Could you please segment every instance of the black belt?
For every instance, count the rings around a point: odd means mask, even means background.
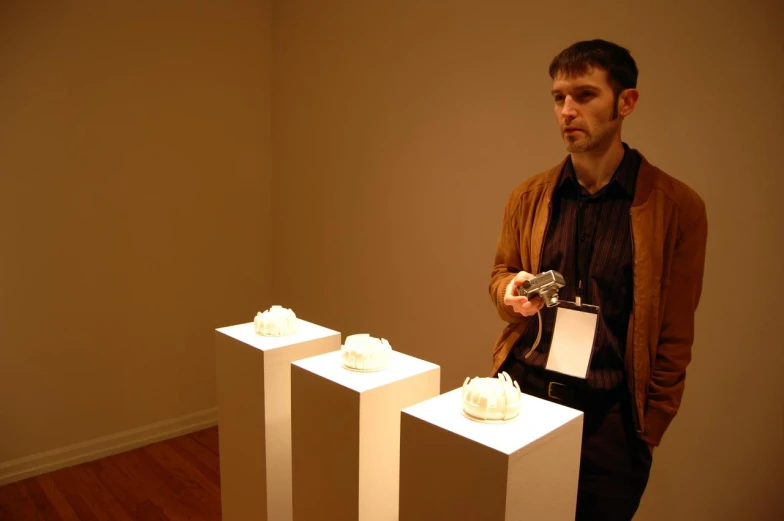
[[[603,408],[622,399],[624,395],[625,388],[623,384],[611,390],[589,388],[582,380],[580,384],[570,383],[567,376],[522,366],[518,361],[513,367],[509,367],[507,371],[513,379],[517,380],[523,392],[574,408],[583,410],[598,408]]]

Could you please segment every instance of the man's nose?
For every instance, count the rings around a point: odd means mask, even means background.
[[[566,96],[563,105],[561,109],[561,114],[564,118],[568,119],[572,119],[576,117],[577,113],[576,109],[576,105],[574,101],[571,96]]]

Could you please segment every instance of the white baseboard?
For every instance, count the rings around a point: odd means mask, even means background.
[[[0,463],[0,486],[48,472],[124,452],[146,445],[211,427],[217,425],[217,407],[204,410],[114,434],[5,462]]]

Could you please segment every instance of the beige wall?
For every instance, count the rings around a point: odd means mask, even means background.
[[[773,1],[656,2],[621,4],[614,2],[372,2],[353,0],[326,2],[291,0],[277,3],[274,18],[273,130],[276,237],[274,263],[276,300],[297,309],[300,315],[347,333],[367,332],[388,337],[396,349],[442,365],[443,391],[458,386],[464,377],[489,372],[491,347],[500,327],[486,291],[503,204],[510,190],[526,177],[560,160],[564,153],[551,110],[547,64],[556,53],[577,39],[604,37],[629,46],[640,64],[641,102],[625,129],[625,139],[658,165],[698,189],[707,203],[711,226],[703,301],[698,313],[696,345],[683,408],[657,453],[649,489],[638,520],[768,520],[782,517],[782,393],[778,376],[784,361],[777,295],[784,286],[775,253],[780,251],[782,204],[773,204],[783,188],[778,150],[782,139],[782,7]],[[761,283],[751,288],[732,279],[738,276]]]
[[[270,250],[263,229],[269,218],[270,47],[270,2],[125,2],[90,2],[34,3],[20,0],[0,6],[0,313],[0,463],[215,407],[214,327],[251,320],[254,310],[268,301]]]

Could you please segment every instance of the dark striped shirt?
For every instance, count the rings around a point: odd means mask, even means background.
[[[592,360],[586,379],[587,386],[594,388],[611,389],[624,382],[624,355],[633,288],[630,210],[641,158],[624,143],[625,154],[610,183],[592,195],[577,182],[570,157],[566,162],[554,193],[551,219],[547,230],[542,254],[541,271],[556,270],[564,276],[567,285],[558,292],[560,300],[575,301],[580,273],[577,260],[583,261],[582,303],[595,305],[600,307]],[[556,308],[545,308],[541,311],[543,328],[540,343],[536,350],[528,359],[524,358],[537,337],[538,320],[532,320],[514,350],[516,359],[523,364],[544,369],[554,328]]]

